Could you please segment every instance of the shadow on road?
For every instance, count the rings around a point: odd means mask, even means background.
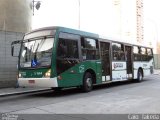
[[[49,98],[54,98],[67,97],[69,98],[70,96],[78,98],[84,98],[89,96],[93,96],[98,94],[111,93],[115,91],[126,89],[132,88],[133,87],[137,87],[137,84],[143,84],[150,81],[150,80],[146,78],[145,80],[140,83],[135,82],[131,81],[117,82],[109,83],[101,85],[98,85],[94,86],[92,91],[88,93],[83,93],[80,88],[67,88],[62,90],[58,92],[53,90],[46,91],[44,92],[30,93],[22,95],[18,95],[5,97],[0,99],[0,101],[1,103],[9,101],[13,101],[18,99],[19,100],[24,100],[38,98],[45,98],[42,100]]]
[[[92,91],[88,93],[83,93],[81,89],[79,88],[67,88],[60,91],[54,91],[54,90],[52,91],[41,93],[29,95],[29,96],[36,97],[61,97],[73,95],[78,94],[91,94],[89,95],[93,94],[94,96],[94,92],[99,92],[104,91],[108,92],[106,91],[109,90],[115,87],[115,88],[120,87],[122,88],[120,89],[126,89],[127,86],[128,89],[128,85],[132,85],[132,87],[136,87],[138,83],[139,84],[142,84],[149,81],[150,80],[147,79],[143,80],[143,81],[139,83],[132,81],[115,82],[111,83],[103,84],[94,86]],[[124,85],[125,87],[123,87]]]

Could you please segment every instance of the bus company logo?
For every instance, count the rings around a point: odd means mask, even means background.
[[[83,65],[79,66],[79,72],[82,73],[84,72],[85,68],[85,67],[86,66]]]
[[[42,72],[34,72],[34,75],[42,75]]]
[[[113,67],[116,68],[123,68],[123,63],[114,63]]]

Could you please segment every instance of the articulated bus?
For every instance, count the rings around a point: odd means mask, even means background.
[[[68,87],[81,87],[84,92],[88,92],[92,90],[93,85],[100,84],[108,83],[118,81],[134,80],[139,82],[143,80],[143,77],[149,75],[153,73],[153,53],[152,48],[136,45],[125,43],[111,39],[101,37],[97,34],[61,27],[46,27],[48,28],[43,28],[32,31],[26,34],[21,42],[12,42],[12,57],[14,54],[14,44],[21,44],[20,51],[18,57],[18,80],[19,86],[45,87],[49,87],[58,90]]]

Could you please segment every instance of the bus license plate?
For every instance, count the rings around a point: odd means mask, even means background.
[[[30,84],[34,84],[35,82],[35,80],[30,80],[28,81]]]

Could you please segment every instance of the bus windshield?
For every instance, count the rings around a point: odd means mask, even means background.
[[[30,40],[25,40],[22,44],[20,55],[20,67],[23,68],[27,68],[48,67],[51,65],[52,48],[53,47],[54,39],[53,37],[42,37],[32,40],[28,39]]]

